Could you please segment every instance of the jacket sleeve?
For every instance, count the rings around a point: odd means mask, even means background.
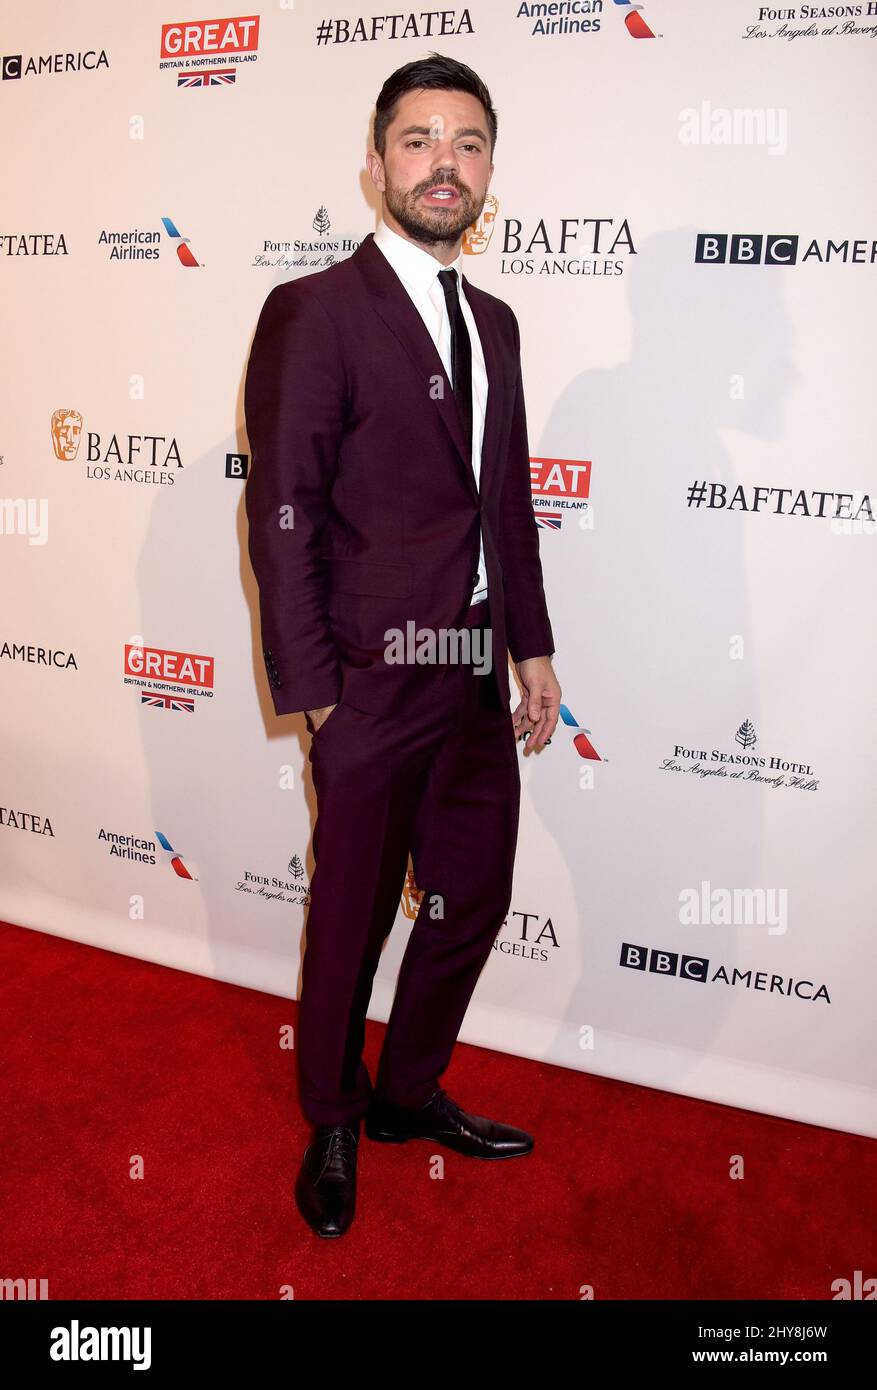
[[[259,590],[262,647],[275,711],[279,715],[332,705],[339,699],[341,683],[337,652],[331,639],[327,608],[327,580],[322,541],[344,428],[347,394],[345,369],[337,334],[329,314],[303,280],[284,283],[271,290],[262,307],[250,353],[245,382],[244,405],[251,456],[245,499],[249,528],[249,553]]]
[[[545,598],[539,548],[539,532],[532,506],[529,446],[520,356],[520,333],[516,316],[509,307],[514,334],[517,371],[509,449],[500,504],[500,528],[498,548],[503,574],[507,644],[513,661],[517,663],[529,658],[554,653],[554,641]]]

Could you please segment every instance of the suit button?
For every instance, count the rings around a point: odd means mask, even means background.
[[[479,578],[479,574],[477,570],[472,579],[473,584],[478,582]]]
[[[280,688],[282,684],[276,665],[273,653],[270,648],[264,648],[263,653],[270,682],[274,688]]]

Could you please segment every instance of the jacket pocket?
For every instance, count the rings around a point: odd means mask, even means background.
[[[377,561],[355,557],[330,557],[327,563],[330,593],[343,593],[404,598],[410,596],[412,584],[412,565],[402,562]]]

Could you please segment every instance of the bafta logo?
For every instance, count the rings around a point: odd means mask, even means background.
[[[498,210],[498,201],[494,195],[487,193],[481,215],[463,234],[463,251],[467,254],[481,254],[486,250],[491,238]]]
[[[423,890],[418,889],[414,877],[413,870],[409,867],[407,872],[406,879],[403,889],[401,901],[402,910],[405,917],[412,921],[416,919],[423,896]]]
[[[77,410],[58,409],[53,412],[51,420],[52,439],[55,455],[59,460],[74,460],[77,455],[82,427],[82,416]]]

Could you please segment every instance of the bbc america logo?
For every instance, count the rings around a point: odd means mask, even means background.
[[[811,261],[819,263],[872,264],[877,260],[877,240],[857,239],[810,241],[799,258],[799,237],[795,234],[698,233],[696,240],[695,263],[717,265],[770,265],[789,266]]]
[[[732,987],[739,987],[809,1002],[821,1001],[830,1004],[831,1000],[825,984],[748,967],[742,968],[721,963],[713,967],[708,957],[656,948],[634,943],[622,942],[619,961],[619,967],[661,976],[708,984],[720,983]]]
[[[0,56],[0,75],[3,81],[20,79],[24,77],[41,76],[85,70],[93,71],[101,67],[109,67],[109,62],[105,51],[88,50],[83,51],[49,54],[25,57],[21,54],[8,54]]]
[[[795,264],[797,260],[798,235],[724,234],[703,234],[698,234],[695,259],[696,263],[715,264]]]

